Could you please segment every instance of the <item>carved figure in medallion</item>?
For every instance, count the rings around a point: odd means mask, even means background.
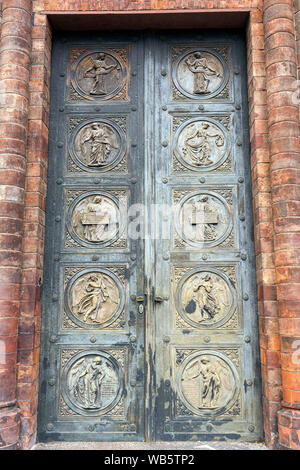
[[[218,212],[213,209],[210,204],[209,198],[206,194],[197,199],[194,203],[190,220],[191,225],[196,226],[196,240],[213,240],[217,237],[217,233],[215,228],[218,224],[219,220]]]
[[[200,166],[204,166],[213,164],[212,154],[214,150],[211,144],[212,138],[214,143],[218,147],[222,147],[224,144],[224,138],[219,129],[213,130],[211,125],[207,122],[203,122],[200,128],[195,125],[191,126],[187,135],[184,141],[183,151],[184,157],[190,160],[193,165]]]
[[[105,274],[99,273],[91,273],[83,276],[77,280],[72,289],[71,310],[80,318],[82,315],[84,323],[85,322],[103,323],[111,318],[114,314],[119,306],[120,300],[120,293],[115,281]]]
[[[215,410],[224,406],[232,399],[235,389],[235,379],[232,371],[228,364],[222,359],[212,354],[201,354],[187,363],[181,378],[181,385],[185,399],[195,408],[199,410]]]
[[[105,375],[103,371],[102,360],[100,356],[97,356],[90,362],[86,364],[84,359],[83,359],[77,363],[76,367],[74,367],[71,373],[72,376],[70,382],[69,387],[73,392],[74,396],[81,404],[85,408],[90,409],[102,407],[101,394],[101,385]]]
[[[99,242],[111,239],[117,233],[118,217],[118,209],[115,203],[107,198],[99,195],[86,197],[74,208],[72,222],[75,230],[79,237],[91,242]]]
[[[203,272],[193,276],[187,280],[184,286],[181,300],[184,311],[188,314],[190,319],[198,323],[205,322],[210,323],[214,323],[226,315],[232,303],[233,298],[227,283],[219,276],[215,274],[207,272]]]
[[[105,53],[100,53],[97,59],[92,58],[94,57],[89,57],[90,63],[86,70],[85,69],[84,77],[93,79],[93,85],[89,93],[92,95],[107,95],[106,86],[106,81],[109,79],[109,75],[114,69],[118,69],[118,65],[117,61],[113,61],[115,62],[108,65]]]
[[[84,410],[86,415],[100,411],[111,405],[117,399],[120,392],[120,378],[118,368],[107,356],[107,354],[99,352],[92,352],[83,356],[72,362],[71,366],[67,366],[66,373],[66,386],[65,390],[67,398],[73,406],[76,406],[80,411]]]
[[[202,356],[191,363],[185,368],[186,375],[189,379],[193,379],[201,376],[201,385],[199,389],[200,395],[200,399],[199,408],[205,407],[206,408],[215,408],[218,400],[221,385],[221,381],[219,376],[217,370],[216,364],[212,363],[208,356]]]
[[[216,96],[224,87],[228,79],[228,69],[223,57],[220,56],[217,51],[205,49],[200,49],[194,50],[188,49],[184,52],[175,47],[174,52],[176,56],[172,71],[172,76],[174,84],[177,90],[175,94],[179,100],[178,92],[182,95],[186,96],[192,99],[197,99],[204,100],[210,97]]]
[[[195,52],[195,53],[189,56],[185,59],[185,63],[190,71],[194,74],[194,79],[193,94],[206,94],[208,91],[208,87],[211,81],[210,77],[219,77],[220,74],[214,65],[205,57],[199,52]]]
[[[105,165],[107,162],[107,160],[113,149],[115,150],[118,149],[118,146],[115,134],[107,127],[109,126],[99,123],[93,123],[84,130],[80,139],[80,148],[84,157],[89,151],[89,157],[88,166],[96,167]]]

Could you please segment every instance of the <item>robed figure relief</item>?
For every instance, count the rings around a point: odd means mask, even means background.
[[[87,410],[101,410],[110,404],[115,400],[119,387],[119,378],[114,366],[110,361],[99,355],[98,354],[88,355],[76,361],[67,372],[67,387],[68,395],[74,405]]]
[[[110,57],[110,63],[108,63],[107,57],[105,53],[100,53],[98,58],[89,57],[89,66],[85,69],[84,77],[93,79],[93,84],[91,89],[89,93],[92,95],[107,95],[107,82],[109,82],[112,71],[116,69],[118,70],[118,62]]]
[[[117,234],[119,222],[119,210],[115,203],[107,197],[99,195],[93,195],[85,198],[75,206],[73,211],[72,222],[73,227],[76,233],[80,238],[89,242],[103,242],[112,239]]]
[[[111,319],[118,309],[120,304],[120,291],[115,281],[109,276],[102,273],[92,272],[82,276],[73,284],[71,292],[71,299],[70,305],[72,313],[78,318],[87,323],[96,323],[101,324]]]
[[[193,92],[195,94],[206,94],[212,77],[219,77],[220,73],[211,61],[205,57],[199,52],[195,52],[195,53],[189,56],[185,59],[185,63],[190,71],[194,75]]]
[[[185,399],[196,409],[211,410],[215,410],[226,405],[233,395],[235,386],[235,379],[231,369],[227,363],[222,359],[212,354],[204,354],[198,356],[190,361],[185,368],[181,380],[181,385]]]
[[[96,122],[85,128],[80,137],[80,149],[82,154],[87,160],[87,165],[93,167],[100,167],[106,165],[111,154],[115,154],[117,149],[119,148],[116,136],[112,129],[108,126],[104,124]]]
[[[198,166],[207,166],[215,163],[217,155],[215,155],[215,146],[219,148],[224,146],[224,137],[220,130],[206,122],[202,122],[201,126],[191,125],[186,133],[182,147],[184,158],[193,165]]]
[[[189,319],[197,323],[202,323],[213,324],[219,321],[229,313],[233,302],[233,297],[229,287],[225,280],[215,273],[206,272],[202,272],[194,275],[187,279],[183,286],[181,298],[181,307]]]
[[[83,359],[78,362],[71,372],[69,383],[69,388],[73,393],[74,396],[83,407],[88,409],[101,408],[102,404],[101,399],[101,385],[105,375],[102,366],[102,360],[100,356],[96,356],[92,361],[87,363],[86,359]]]

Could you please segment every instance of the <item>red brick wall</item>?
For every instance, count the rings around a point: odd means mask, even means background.
[[[24,219],[21,215],[24,233],[22,249],[18,248],[18,254],[23,251],[21,276],[19,259],[16,271],[19,276],[9,281],[16,286],[16,293],[22,282],[21,295],[16,302],[13,297],[6,300],[13,312],[13,318],[19,317],[19,341],[16,397],[20,411],[18,415],[21,425],[20,441],[23,448],[29,448],[35,439],[37,406],[40,311],[39,290],[37,286],[38,278],[42,276],[47,157],[47,148],[51,35],[44,10],[66,11],[97,11],[162,10],[215,9],[217,15],[225,8],[238,10],[241,6],[252,11],[247,29],[248,45],[248,74],[253,202],[257,267],[258,302],[263,386],[263,406],[266,442],[271,446],[276,445],[278,430],[278,412],[281,408],[282,391],[281,384],[281,366],[284,370],[284,399],[291,407],[291,411],[279,413],[282,445],[297,448],[296,437],[300,427],[295,406],[299,403],[298,368],[291,369],[291,339],[297,338],[299,330],[299,310],[296,304],[299,281],[297,277],[299,261],[297,222],[299,191],[299,165],[297,168],[299,127],[298,107],[291,102],[288,90],[296,72],[296,48],[292,0],[169,0],[44,0],[33,0],[32,5],[34,13],[32,31],[30,77],[28,83],[29,90],[27,160],[26,180],[22,177],[22,191],[26,183]],[[3,430],[15,424],[1,423],[0,417],[0,437],[6,435]],[[5,318],[2,323],[0,310],[0,334],[9,322]],[[31,0],[11,0],[21,6],[29,4]],[[1,44],[0,40],[0,98],[1,94]],[[9,213],[9,207],[5,206],[4,215]],[[18,331],[14,322],[14,335]],[[1,387],[0,383],[0,413],[1,409]],[[1,119],[0,115],[0,143],[1,139]]]

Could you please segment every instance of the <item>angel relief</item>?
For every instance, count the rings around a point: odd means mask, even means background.
[[[198,324],[213,324],[218,322],[224,318],[231,311],[233,303],[233,296],[230,288],[223,278],[216,274],[211,272],[200,272],[188,278],[182,287],[180,302],[181,310],[186,318]]]
[[[115,130],[110,126],[101,122],[94,122],[83,127],[76,135],[74,145],[76,154],[81,161],[81,162],[90,167],[102,167],[113,162],[118,156],[120,148],[120,139]]]
[[[219,357],[212,354],[202,354],[189,361],[184,369],[181,379],[181,385],[183,394],[188,403],[196,409],[213,410],[226,406],[233,396],[235,389],[235,378],[231,369],[225,361]]]
[[[112,239],[117,235],[119,228],[119,210],[115,202],[107,197],[100,195],[92,195],[86,197],[75,206],[72,216],[72,225],[75,232],[80,239],[90,242],[104,242]]]
[[[120,291],[114,279],[107,275],[99,272],[91,272],[80,277],[76,280],[71,289],[69,302],[72,313],[79,319],[86,323],[94,324],[92,323],[101,324],[107,322],[113,317],[119,308],[120,304]]]
[[[91,55],[89,58],[89,64],[84,73],[84,77],[93,79],[93,83],[89,93],[92,95],[103,95],[107,94],[107,87],[106,83],[109,81],[111,72],[116,69],[119,70],[119,66],[118,62],[114,59],[110,57],[109,60],[105,53],[100,53],[97,58],[94,59]]]

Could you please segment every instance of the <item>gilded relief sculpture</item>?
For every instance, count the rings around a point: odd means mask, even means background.
[[[92,195],[85,198],[75,206],[72,217],[72,224],[76,233],[80,238],[89,242],[101,242],[112,239],[118,233],[119,215],[119,211],[116,204],[107,197],[99,195]]]
[[[88,160],[87,165],[93,167],[100,167],[106,164],[109,157],[113,151],[119,148],[116,136],[112,129],[108,126],[104,124],[95,122],[85,128],[81,136],[79,136],[79,143],[81,152],[84,157],[88,156]]]
[[[85,322],[92,323],[103,323],[111,319],[119,307],[120,303],[120,294],[119,289],[115,281],[109,276],[102,273],[93,272],[81,276],[74,284],[71,291],[70,307],[74,315]]]
[[[105,53],[100,53],[96,59],[91,56],[89,58],[90,62],[89,66],[85,69],[84,77],[93,79],[93,84],[91,89],[89,93],[92,95],[107,95],[107,90],[106,84],[110,79],[110,75],[113,70],[118,69],[118,65],[117,61],[112,62],[113,58],[109,58],[111,63],[108,63],[107,58]]]
[[[193,93],[196,94],[204,94],[208,92],[208,87],[210,83],[212,77],[219,77],[220,73],[214,65],[209,59],[199,52],[195,52],[195,53],[189,56],[185,59],[185,63],[190,71],[194,74]]]

